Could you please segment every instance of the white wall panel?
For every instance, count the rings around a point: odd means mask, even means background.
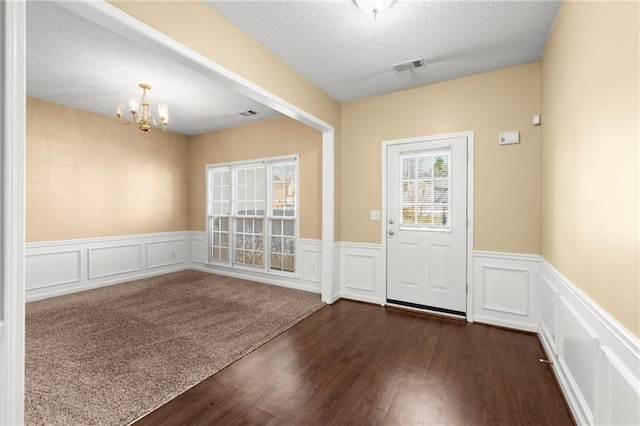
[[[321,247],[317,248],[310,248],[302,246],[300,248],[302,257],[301,264],[301,275],[303,280],[313,282],[321,283],[322,259],[322,252]]]
[[[584,319],[572,309],[565,298],[561,296],[559,308],[559,357],[560,365],[573,387],[580,405],[589,423],[593,423],[593,418],[596,382],[598,341],[597,336],[588,326]]]
[[[204,237],[204,233],[196,232],[191,231],[191,257],[190,259],[192,263],[197,263],[201,264],[204,263],[206,254],[205,249]]]
[[[185,263],[186,247],[186,238],[172,240],[147,242],[146,245],[146,268],[149,269],[178,264]]]
[[[622,424],[635,425],[640,424],[640,400],[638,391],[640,379],[640,340],[621,325],[543,258],[540,258],[541,305],[540,310],[539,334],[563,393],[578,424],[609,425]],[[554,348],[554,335],[556,343]]]
[[[88,275],[89,279],[93,279],[139,271],[142,269],[142,244],[137,243],[133,244],[129,244],[92,248],[88,249]]]
[[[25,278],[27,290],[41,288],[63,284],[72,283],[81,281],[81,250],[77,249],[76,250],[47,252],[30,254],[26,255],[25,264]]]
[[[554,353],[557,354],[557,341],[556,343],[557,328],[558,291],[554,285],[550,283],[549,279],[545,275],[540,275],[540,295],[541,293],[540,319],[541,331],[548,340]]]
[[[80,239],[27,244],[25,257],[26,295],[28,301],[50,297],[150,276],[188,268],[190,237],[188,232],[170,232],[113,237]]]
[[[602,381],[601,382],[601,395],[602,399],[600,407],[600,418],[596,419],[598,424],[615,425],[640,425],[640,392],[638,388],[638,384],[609,348],[603,346],[600,353]]]
[[[528,331],[536,331],[538,320],[538,277],[539,263],[538,256],[476,251],[474,255],[474,294],[473,321],[498,325]]]
[[[378,244],[370,244],[342,242],[340,245],[340,279],[341,297],[373,303],[379,304],[383,304],[387,301],[384,300],[386,280],[383,274],[382,261],[383,262],[381,246]]]

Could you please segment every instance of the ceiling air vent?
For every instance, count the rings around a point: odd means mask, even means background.
[[[395,64],[392,66],[393,68],[396,72],[400,72],[409,70],[425,66],[424,62],[423,62],[422,58],[412,60],[401,63]]]
[[[257,112],[253,110],[246,110],[248,111],[240,112],[239,115],[247,117],[258,115],[258,112]]]

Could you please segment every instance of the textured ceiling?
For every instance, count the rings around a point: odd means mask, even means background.
[[[140,46],[134,42],[49,2],[28,1],[27,9],[27,95],[33,97],[101,114],[115,117],[116,104],[120,102],[126,105],[130,97],[140,98],[142,92],[137,83],[144,82],[152,86],[147,97],[157,118],[156,104],[163,101],[169,105],[170,124],[168,130],[178,133],[192,135],[273,117],[280,114],[184,66]],[[248,110],[258,111],[259,115],[251,117],[244,117],[237,114]]]
[[[208,4],[235,25],[250,35],[338,101],[342,102],[419,86],[539,60],[545,43],[560,5],[560,1],[426,1],[396,0],[389,9],[380,13],[376,19],[362,12],[350,0],[328,1],[278,1],[256,0],[249,1],[207,0]],[[393,71],[391,65],[422,57],[427,66],[400,73]]]

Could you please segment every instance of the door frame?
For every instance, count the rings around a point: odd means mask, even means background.
[[[381,222],[382,264],[382,273],[384,278],[383,299],[381,303],[383,306],[387,304],[387,240],[386,236],[387,226],[387,148],[391,146],[421,142],[427,142],[453,138],[466,137],[467,141],[467,214],[468,224],[467,231],[466,264],[467,300],[466,317],[468,322],[473,322],[473,251],[474,243],[473,239],[474,219],[473,207],[474,157],[474,131],[463,131],[459,132],[442,134],[407,138],[388,140],[382,142],[382,166]]]

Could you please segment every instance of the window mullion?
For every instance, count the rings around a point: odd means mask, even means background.
[[[269,271],[271,267],[271,224],[273,200],[272,187],[273,163],[269,162],[265,164],[265,204],[265,224],[264,228],[265,240],[264,248],[265,264],[265,271]]]

